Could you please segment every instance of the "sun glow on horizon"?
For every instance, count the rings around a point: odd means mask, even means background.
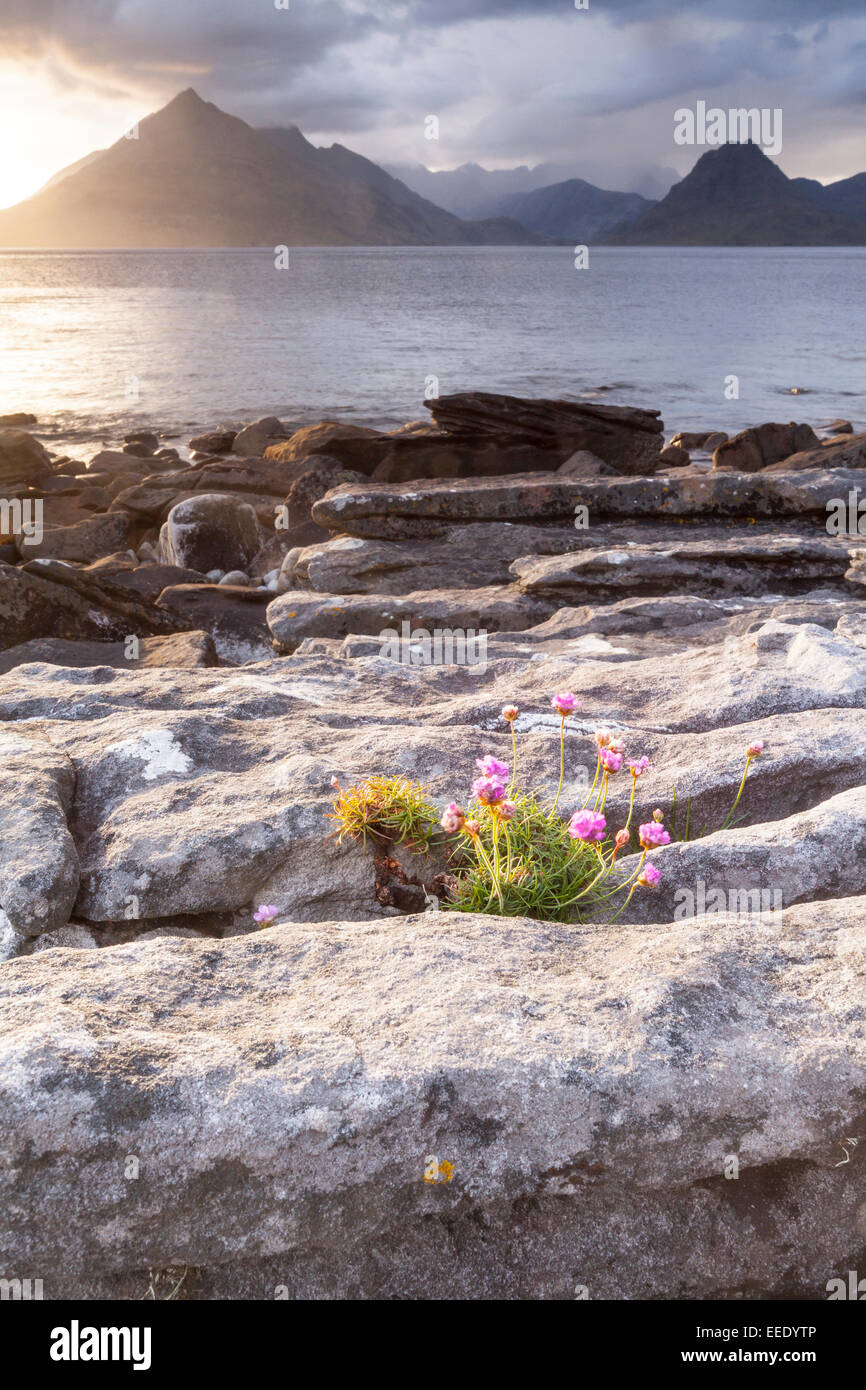
[[[113,144],[132,123],[163,104],[158,100],[132,99],[85,90],[77,84],[59,84],[35,68],[0,60],[0,209],[7,208],[37,193],[55,173],[95,151]]]

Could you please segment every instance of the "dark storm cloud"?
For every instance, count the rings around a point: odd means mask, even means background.
[[[628,144],[649,163],[669,159],[659,132],[667,119],[665,103],[679,104],[690,92],[726,104],[778,105],[784,91],[788,134],[800,124],[821,125],[809,113],[818,109],[827,125],[864,99],[862,40],[866,39],[864,0],[732,0],[591,0],[589,11],[576,12],[572,0],[289,0],[289,10],[277,10],[273,0],[0,0],[0,55],[39,61],[57,82],[127,98],[131,109],[154,107],[186,85],[256,125],[290,123],[333,137],[362,133],[380,157],[424,158],[435,153],[444,165],[467,159],[529,161],[564,158],[590,127],[597,157],[616,156],[628,127]],[[427,111],[447,118],[448,137],[437,150],[406,148]],[[628,114],[662,104],[657,128],[626,126]]]

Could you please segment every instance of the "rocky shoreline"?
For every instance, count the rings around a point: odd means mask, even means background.
[[[866,548],[859,504],[866,476],[866,437],[841,420],[822,439],[805,423],[761,424],[730,439],[714,429],[669,438],[656,411],[465,393],[428,402],[430,418],[389,433],[326,422],[291,432],[273,417],[195,437],[185,460],[153,430],[137,431],[82,463],[47,453],[32,419],[0,420],[0,1087],[1,1277],[46,1277],[46,1297],[143,1297],[154,1271],[185,1269],[189,1298],[407,1298],[439,1298],[824,1298],[827,1281],[866,1260],[866,1146],[839,1147],[866,1132],[866,754]],[[626,920],[567,925],[439,911],[433,865],[404,847],[376,856],[330,833],[331,777],[350,783],[382,772],[425,782],[438,805],[464,794],[475,756],[507,748],[500,708],[517,703],[523,780],[552,801],[558,729],[548,695],[575,689],[583,706],[567,731],[563,806],[578,804],[592,775],[595,729],[609,727],[652,761],[640,794],[670,817],[672,788],[687,789],[696,825],[719,826],[738,786],[746,744],[763,743],[735,826],[659,849],[660,887],[631,900]],[[277,926],[260,932],[252,915],[261,902],[278,908]],[[432,1156],[454,1168],[447,1183],[424,1178]],[[611,784],[610,811],[626,815],[629,788]]]

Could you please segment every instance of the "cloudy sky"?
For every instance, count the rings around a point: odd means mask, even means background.
[[[552,160],[604,186],[651,192],[666,170],[683,174],[701,152],[673,143],[674,111],[702,99],[712,106],[781,107],[784,145],[778,161],[786,173],[831,180],[866,170],[866,7],[862,0],[592,0],[580,11],[572,0],[0,0],[0,207],[26,197],[62,166],[117,139],[125,128],[187,86],[255,125],[297,123],[316,144],[339,140],[377,160],[450,168],[469,160],[497,168]],[[439,141],[425,139],[425,116],[439,117]]]

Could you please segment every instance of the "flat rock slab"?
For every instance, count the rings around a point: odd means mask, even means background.
[[[341,535],[325,540],[318,528],[311,544],[293,549],[282,565],[290,587],[337,594],[362,593],[403,594],[425,589],[482,587],[512,583],[511,563],[524,557],[555,555],[647,545],[680,547],[685,541],[702,541],[711,547],[730,538],[755,547],[765,536],[774,542],[780,532],[777,524],[760,521],[747,526],[730,520],[705,521],[683,518],[659,521],[603,521],[583,527],[576,524],[534,525],[517,522],[501,522],[492,531],[490,522],[469,522],[448,527],[437,537],[398,541]],[[813,521],[789,523],[784,534],[813,542],[817,531]]]
[[[126,643],[71,641],[60,638],[37,639],[0,652],[0,674],[20,665],[32,663],[45,663],[62,667],[87,667],[106,666],[124,669],[132,669],[167,666],[188,669],[217,666],[219,662],[211,637],[205,631],[191,631],[164,636],[139,639],[136,647]]]
[[[866,887],[866,787],[861,783],[822,803],[783,819],[755,826],[721,830],[700,839],[667,845],[651,853],[651,861],[662,871],[662,881],[657,890],[636,896],[629,910],[634,920],[664,922],[677,915],[689,916],[692,911],[737,910],[749,921],[762,912],[772,916],[791,903],[862,893]],[[627,878],[638,862],[629,858],[622,860],[622,874]]]
[[[79,887],[79,859],[74,841],[66,824],[73,799],[75,780],[73,764],[32,727],[19,730],[4,724],[0,729],[0,907],[14,930],[24,936],[36,936],[68,921]]]
[[[524,474],[506,478],[446,479],[399,484],[346,484],[334,489],[312,506],[313,520],[324,528],[353,535],[395,540],[416,537],[442,537],[453,523],[514,521],[548,525],[575,521],[578,508],[586,508],[590,528],[596,521],[619,517],[633,523],[637,518],[718,518],[753,519],[827,517],[829,507],[861,484],[863,475],[854,470],[813,469],[787,473],[768,471],[760,473],[708,472],[691,468],[652,478],[575,478],[557,474]]]
[[[89,1282],[178,1265],[203,1269],[226,1288],[244,1288],[251,1267],[290,1288],[294,1297],[430,1297],[431,1253],[437,1280],[452,1297],[573,1298],[579,1284],[594,1298],[824,1297],[827,1279],[855,1265],[866,1235],[862,1156],[841,1167],[841,1140],[866,1126],[866,898],[792,908],[769,924],[710,918],[648,927],[572,928],[515,919],[426,914],[363,924],[283,925],[234,941],[157,940],[100,951],[49,951],[8,963],[0,973],[0,1107],[0,1248],[17,1277],[45,1277],[47,1297],[79,1296]],[[130,1154],[141,1164],[135,1182],[124,1174]]]
[[[401,595],[324,595],[302,590],[288,591],[272,601],[267,608],[267,623],[278,651],[291,652],[306,638],[316,636],[337,638],[356,631],[382,635],[383,642],[390,640],[388,634],[402,634],[403,624],[432,633],[436,630],[508,631],[530,626],[548,616],[552,605],[539,598],[522,593],[516,585],[462,589],[458,588],[417,592]]]
[[[761,595],[770,592],[808,592],[821,583],[843,585],[855,544],[817,533],[812,537],[778,535],[752,539],[747,533],[735,537],[724,535],[715,540],[686,540],[674,545],[662,543],[636,545],[629,548],[594,549],[560,556],[530,556],[516,560],[509,569],[523,591],[540,597],[579,600],[625,592],[660,594],[683,592],[712,595],[720,593]]]
[[[582,547],[585,538],[572,527],[534,527],[506,522],[499,530],[494,544],[487,523],[454,527],[444,536],[435,540],[398,543],[343,535],[296,550],[284,569],[293,588],[308,587],[320,593],[349,594],[407,594],[417,590],[482,587],[513,582],[508,569],[512,561],[526,554],[556,554]]]
[[[19,666],[0,678],[0,727],[38,730],[75,771],[75,794],[66,819],[82,869],[74,916],[88,923],[139,923],[142,930],[169,916],[241,911],[272,902],[297,920],[362,919],[379,914],[374,860],[348,841],[337,845],[328,819],[334,774],[344,786],[378,773],[422,780],[436,805],[466,797],[477,757],[489,751],[510,760],[510,739],[500,714],[503,704],[517,702],[520,781],[552,803],[559,771],[559,719],[548,705],[551,692],[574,687],[582,700],[580,715],[568,721],[563,806],[570,811],[583,802],[595,768],[595,730],[612,726],[626,739],[630,757],[646,753],[655,764],[637,798],[642,816],[659,804],[670,814],[673,785],[681,805],[692,794],[694,828],[719,826],[734,798],[749,740],[764,739],[767,752],[753,767],[741,811],[752,826],[794,815],[866,782],[861,754],[866,693],[866,648],[814,621],[795,621],[797,600],[784,604],[785,621],[758,611],[751,631],[721,635],[701,646],[667,628],[663,647],[619,662],[581,643],[580,618],[562,651],[494,656],[477,665],[418,665],[377,655],[350,659],[316,652],[221,670],[65,668],[40,664]],[[754,607],[726,619],[700,599],[688,615],[716,619],[708,627],[750,620]],[[623,818],[627,780],[611,789],[611,817]],[[805,851],[794,824],[783,841],[793,859]],[[846,890],[841,877],[835,886],[822,880],[821,894],[840,897]],[[836,621],[846,610],[828,603],[824,622]],[[418,882],[432,877],[422,860],[411,873]],[[588,633],[616,649],[622,639]],[[650,619],[663,600],[647,600]],[[822,616],[817,602],[802,617]]]

